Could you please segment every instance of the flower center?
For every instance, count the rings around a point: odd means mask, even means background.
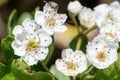
[[[76,70],[77,66],[77,64],[71,61],[72,62],[66,62],[67,68],[68,69],[73,71]]]
[[[114,15],[110,13],[106,16],[106,19],[111,19],[109,20],[113,21],[113,17]]]
[[[27,52],[31,53],[37,50],[39,46],[40,41],[31,40],[27,43],[26,50]]]
[[[115,38],[116,36],[117,35],[110,32],[105,34],[109,36],[111,36],[109,37]]]
[[[56,20],[53,16],[52,18],[47,18],[45,22],[45,25],[49,27],[49,28],[53,28],[55,26]]]
[[[96,56],[97,60],[101,62],[105,62],[106,60],[107,54],[106,56],[105,52],[98,52]]]

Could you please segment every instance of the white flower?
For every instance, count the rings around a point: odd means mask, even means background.
[[[41,11],[37,11],[35,14],[35,20],[38,24],[42,26],[42,27],[49,35],[53,35],[55,31],[56,32],[63,32],[67,30],[67,27],[64,25],[63,24],[66,20],[67,19],[67,15],[65,14],[57,14],[57,10],[53,8],[52,7],[52,6],[47,3],[46,4],[44,7],[44,11],[43,12]]]
[[[83,52],[78,50],[74,51],[71,49],[66,49],[62,51],[62,59],[57,59],[55,63],[56,64],[56,68],[63,73],[68,76],[75,76],[79,73],[80,73],[84,72],[87,68],[87,64],[86,57]]]
[[[120,23],[120,13],[119,15],[120,11],[120,8],[115,8],[115,6],[111,6],[106,4],[103,4],[96,6],[94,9],[97,15],[96,18],[96,23],[98,26],[99,28],[101,24],[101,23],[107,20],[110,20],[114,22],[118,22],[119,21]]]
[[[111,6],[118,9],[119,8],[120,10],[120,5],[119,1],[114,1],[109,5]]]
[[[70,1],[67,7],[68,11],[76,15],[79,14],[83,6],[82,6],[80,2],[76,0],[77,1]]]
[[[100,34],[106,37],[106,39],[111,40],[109,41],[119,42],[120,40],[120,26],[119,28],[120,24],[118,23],[116,23],[108,20],[108,21],[103,22],[100,27]]]
[[[92,9],[84,7],[85,8],[82,8],[78,17],[79,20],[81,25],[86,26],[84,27],[90,28],[94,26],[95,26],[95,19],[96,15],[92,10]]]
[[[108,67],[116,61],[117,59],[118,58],[116,45],[112,42],[107,40],[107,39],[102,38],[102,35],[98,35],[100,36],[95,37],[93,41],[88,43],[87,48],[87,54],[86,55],[89,62],[90,63],[94,66],[99,69],[103,69]]]
[[[39,26],[35,23],[34,22],[34,21],[27,19],[23,22],[23,25],[19,25],[14,28],[13,31],[13,35],[15,36],[14,39],[15,39],[12,43],[12,47],[14,50],[14,54],[18,56],[27,63],[29,64],[27,65],[32,65],[36,64],[39,60],[44,60],[48,54],[49,51],[48,46],[52,43],[52,39],[44,30],[39,28]]]

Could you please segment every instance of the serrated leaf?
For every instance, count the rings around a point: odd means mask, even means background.
[[[17,23],[17,10],[15,8],[11,13],[8,20],[8,34],[11,35],[12,33],[13,28],[14,28]]]
[[[55,66],[53,66],[50,68],[50,72],[58,79],[56,80],[70,80],[72,79],[68,76],[65,76],[64,74],[57,70]]]
[[[78,42],[79,36],[78,34],[70,43],[69,45],[71,49],[76,50],[77,40]]]
[[[1,80],[1,77],[2,79],[4,75],[9,72],[9,68],[5,67],[7,66],[1,63],[0,64],[0,80]]]
[[[22,13],[20,17],[19,16],[17,24],[22,24],[23,21],[27,18],[33,19],[33,18],[32,14],[28,12],[23,12],[25,13]]]
[[[14,39],[11,37],[7,37],[3,39],[1,43],[1,48],[5,58],[8,64],[11,64],[12,60],[18,56],[16,56],[14,54],[14,52],[12,48],[11,49],[11,44]]]
[[[26,63],[21,60],[17,59],[15,61],[14,59],[12,63],[11,70],[12,72],[15,77],[21,80],[56,80],[54,78],[50,73],[46,72],[39,72],[41,71],[37,72],[36,72],[32,70],[31,69]]]

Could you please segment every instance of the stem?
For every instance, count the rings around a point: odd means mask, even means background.
[[[89,29],[84,32],[84,35],[86,35],[93,30],[98,28],[99,27],[95,26]]]
[[[72,80],[76,80],[76,77],[74,76],[72,76]]]
[[[40,62],[40,63],[43,67],[45,70],[45,71],[49,72],[49,70],[45,64],[41,61]]]
[[[79,25],[76,19],[76,15],[73,14],[69,12],[69,15],[75,26],[77,27],[78,33],[80,33],[79,26]]]
[[[81,39],[80,36],[77,42],[76,49],[77,50],[79,50],[81,45]]]
[[[83,78],[82,79],[84,80],[85,78],[88,74],[94,67],[91,65],[90,66],[89,64],[88,69],[84,74]]]

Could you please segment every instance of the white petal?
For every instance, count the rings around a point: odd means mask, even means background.
[[[12,32],[13,35],[16,36],[19,34],[21,34],[23,30],[22,26],[18,25],[17,27],[16,25]]]
[[[58,70],[66,75],[70,75],[67,73],[67,70],[65,62],[61,59],[57,59],[55,62],[56,67]]]
[[[67,10],[72,13],[76,15],[80,13],[82,7],[83,7],[79,1],[77,0],[73,1],[70,1],[67,7]]]
[[[23,41],[24,42],[26,37],[28,33],[27,33],[23,31],[22,33],[17,35],[17,36],[14,37],[17,43],[21,44],[22,45],[23,45]]]
[[[84,72],[87,68],[87,60],[85,55],[82,51],[76,50],[74,53],[74,60],[78,65],[76,66],[80,66],[76,68],[78,69],[76,70],[79,74],[80,73]]]
[[[53,29],[55,29],[55,32],[65,32],[67,29],[68,28],[64,25],[59,25],[61,26],[57,26]]]
[[[39,32],[39,36],[41,41],[40,45],[43,46],[48,46],[52,43],[52,39],[51,36],[48,35],[45,31],[41,30]]]
[[[54,30],[52,29],[47,28],[46,26],[42,26],[42,28],[48,33],[46,34],[53,35],[54,34]]]
[[[47,56],[49,51],[48,48],[41,47],[37,54],[36,53],[35,58],[41,61],[44,60]]]
[[[22,22],[22,25],[25,27],[29,27],[29,25],[31,21],[31,19],[27,18]]]
[[[97,6],[94,8],[95,11],[103,15],[107,14],[105,13],[109,11],[108,10],[109,5],[107,4],[101,4]]]
[[[73,50],[71,49],[64,49],[62,52],[62,59],[71,57],[71,55],[73,52]]]
[[[114,1],[109,5],[116,8],[120,8],[120,4],[119,1]]]
[[[17,43],[18,42],[13,41],[11,47],[12,45],[12,47],[14,50],[14,54],[16,54],[18,56],[24,56],[26,54],[24,46]]]
[[[20,58],[25,61],[27,64],[31,66],[32,65],[37,64],[38,60],[34,58],[35,57],[30,55],[26,55],[23,57]]]
[[[109,56],[109,61],[110,59],[109,63],[110,65],[114,63],[118,58],[117,49],[111,49]]]
[[[67,18],[67,15],[65,14],[57,14],[56,17],[56,25],[60,25],[64,24]]]
[[[40,25],[44,25],[44,20],[45,22],[44,18],[45,16],[44,12],[38,11],[35,13],[35,21]]]

